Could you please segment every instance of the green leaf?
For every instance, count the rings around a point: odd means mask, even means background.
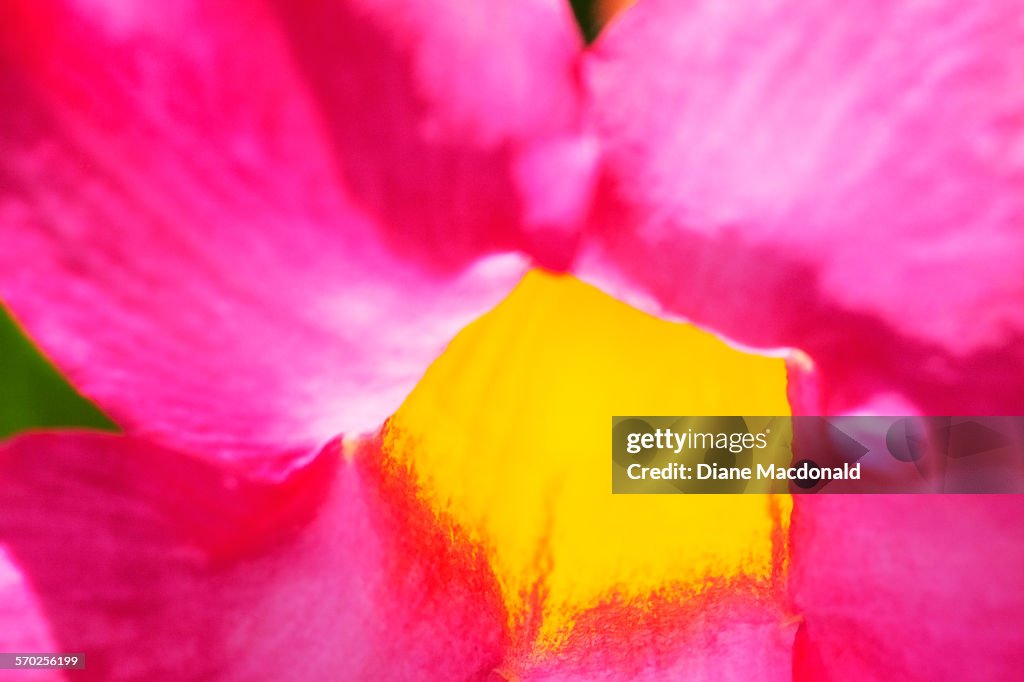
[[[116,430],[116,426],[93,404],[78,393],[57,370],[34,346],[4,309],[0,306],[0,438],[5,438],[22,431],[44,428],[48,429],[65,427]]]

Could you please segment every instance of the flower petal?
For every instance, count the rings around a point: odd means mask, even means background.
[[[699,593],[660,595],[630,605],[606,604],[581,614],[575,623],[571,634],[556,650],[542,653],[524,666],[527,671],[514,679],[526,682],[660,682],[666,680],[749,680],[754,682],[791,681],[791,652],[794,630],[777,601],[761,587],[740,582],[706,586]]]
[[[393,248],[435,266],[463,263],[496,244],[525,248],[546,264],[566,264],[590,199],[588,190],[597,150],[580,131],[581,111],[577,73],[582,41],[567,3],[557,0],[422,3],[411,0],[317,0],[301,3],[277,0],[275,4],[290,39],[297,62],[325,116],[325,122],[346,186],[377,220]],[[357,66],[339,74],[339,64]]]
[[[837,414],[877,393],[895,389],[930,414],[957,413],[957,404],[979,413],[1005,410],[1024,394],[1024,373],[1006,368],[1024,366],[1024,228],[1024,28],[1019,0],[965,4],[949,0],[905,3],[753,0],[737,2],[646,0],[628,10],[601,36],[586,64],[586,82],[607,164],[599,218],[577,269],[589,281],[664,314],[685,317],[754,347],[798,347],[810,355],[822,376],[822,410]]]
[[[0,29],[0,77],[8,104],[0,114],[0,298],[81,391],[96,400],[126,431],[279,475],[338,433],[372,431],[391,413],[454,332],[504,296],[522,274],[526,258],[511,253],[521,248],[550,263],[567,257],[586,192],[594,152],[575,132],[577,95],[573,74],[580,40],[553,1],[485,3],[462,16],[462,3],[361,2],[283,3],[278,11],[247,2],[186,2],[158,12],[142,1],[45,0],[12,4]],[[494,43],[481,41],[475,29],[502,20],[510,26]],[[535,177],[557,178],[562,194]]]
[[[921,680],[1012,679],[1024,661],[1024,533],[1019,527],[1024,505],[1017,496],[961,495],[795,495],[790,533],[790,592],[802,621],[794,646],[794,680],[896,679]],[[855,406],[858,414],[915,414],[914,407],[890,395]],[[814,403],[806,403],[806,384],[814,382],[791,370],[799,388],[791,396],[794,413],[813,413]],[[908,491],[920,484],[905,480]]]
[[[383,469],[374,448],[365,448],[351,460],[343,460],[334,446],[282,485],[253,484],[237,479],[206,463],[121,436],[84,435],[26,435],[0,449],[0,631],[0,650],[85,651],[88,679],[320,679],[447,680],[480,678],[501,660],[506,618],[492,573],[459,534],[416,502],[410,483],[395,471]]]
[[[690,326],[667,323],[638,312],[569,277],[554,277],[537,272],[529,275],[507,300],[462,332],[433,366],[390,422],[384,443],[390,455],[415,471],[428,505],[450,514],[485,549],[507,603],[513,635],[504,670],[510,679],[560,679],[571,674],[593,679],[667,678],[671,672],[697,674],[723,665],[739,649],[762,652],[762,679],[788,679],[793,627],[786,627],[780,575],[789,498],[754,495],[612,495],[609,474],[610,416],[634,414],[786,414],[784,361],[743,353]],[[707,637],[701,623],[721,633],[721,638]]]
[[[793,502],[791,580],[796,607],[804,614],[794,650],[794,680],[900,679],[909,680],[1016,679],[1024,663],[1024,532],[1021,525],[1024,502],[1017,496],[801,496]]]

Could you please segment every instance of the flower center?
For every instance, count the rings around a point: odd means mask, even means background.
[[[579,619],[599,605],[613,603],[642,610],[655,594],[682,602],[714,583],[770,581],[779,561],[772,547],[788,517],[789,499],[746,495],[611,495],[611,416],[616,415],[788,415],[784,360],[742,353],[696,327],[658,320],[618,302],[574,278],[531,273],[501,305],[465,329],[435,363],[390,422],[385,447],[415,471],[429,506],[452,516],[485,551],[503,589],[513,631],[543,646],[556,646],[570,636]]]

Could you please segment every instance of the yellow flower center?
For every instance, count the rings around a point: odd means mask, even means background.
[[[503,590],[513,629],[542,647],[555,647],[569,634],[578,615],[601,603],[637,604],[656,591],[695,594],[712,581],[769,580],[773,569],[773,538],[788,518],[789,498],[752,495],[611,495],[611,416],[616,415],[789,415],[784,360],[743,353],[693,326],[662,321],[635,310],[574,279],[533,272],[501,305],[465,329],[431,368],[391,421],[384,444],[394,458],[413,469],[429,507],[449,516],[485,549]]]

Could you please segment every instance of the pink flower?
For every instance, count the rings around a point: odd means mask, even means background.
[[[457,331],[502,298],[531,264],[572,272],[649,311],[694,322],[754,348],[800,348],[813,365],[792,370],[794,412],[1007,413],[1023,404],[1024,202],[1024,29],[1018,0],[964,6],[948,0],[914,3],[643,1],[614,21],[596,45],[584,52],[566,5],[555,0],[414,3],[395,0],[154,4],[91,0],[9,2],[0,26],[0,79],[7,104],[0,115],[0,298],[75,385],[111,414],[126,434],[32,434],[0,448],[0,651],[83,650],[95,679],[488,679],[662,679],[667,675],[778,679],[1009,678],[1024,664],[1024,546],[1016,498],[799,498],[795,503],[787,555],[789,583],[708,593],[687,604],[654,602],[651,613],[609,607],[588,613],[554,659],[534,660],[510,627],[497,580],[477,544],[456,521],[424,507],[409,476],[371,439],[340,454],[350,435],[376,431]]]

